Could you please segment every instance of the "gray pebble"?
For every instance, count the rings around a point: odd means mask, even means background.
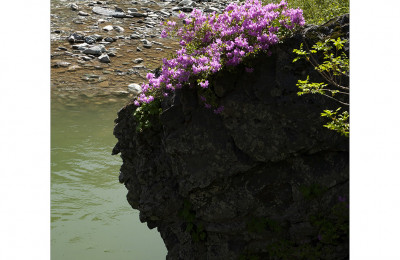
[[[184,0],[180,2],[177,4],[180,6],[190,6],[194,3],[192,1],[188,0]]]
[[[105,50],[104,46],[98,45],[94,46],[93,46],[84,50],[83,53],[86,54],[91,54],[93,55],[100,56]]]
[[[132,39],[138,39],[141,37],[137,34],[131,34],[130,37]]]
[[[165,16],[169,16],[172,14],[164,10],[161,10],[157,12],[159,12],[159,13]]]
[[[96,42],[96,39],[94,37],[90,36],[86,36],[85,38],[85,42],[89,44],[92,44]]]
[[[58,61],[51,66],[54,68],[65,67],[69,67],[67,66],[71,65],[71,63],[64,61]]]
[[[128,14],[132,15],[134,17],[146,17],[147,15],[147,14],[136,12],[128,12]]]
[[[128,91],[134,94],[135,95],[137,95],[141,93],[142,91],[142,89],[140,85],[135,83],[131,83],[133,84],[129,84],[128,87]]]
[[[112,25],[108,25],[102,28],[104,29],[102,30],[109,31],[113,30],[113,26]]]
[[[95,34],[90,37],[93,37],[96,41],[101,40],[104,38],[100,35],[96,34]]]
[[[124,12],[124,10],[123,9],[118,7],[119,6],[114,6],[115,11],[118,12]]]
[[[75,11],[79,9],[78,5],[74,3],[71,3],[70,6],[71,10]]]
[[[104,41],[109,42],[113,42],[116,40],[114,38],[110,37],[106,37],[104,40]]]
[[[220,13],[221,12],[220,9],[213,7],[206,7],[204,10],[204,12],[213,12]]]
[[[113,26],[114,29],[118,32],[124,32],[124,29],[120,26]]]
[[[143,65],[136,65],[132,67],[134,70],[141,70],[147,68]]]
[[[109,63],[111,62],[109,56],[106,54],[102,54],[99,58],[98,56],[99,61],[103,63]]]
[[[83,16],[89,16],[89,14],[85,12],[81,11],[80,12],[79,10],[78,15]]]
[[[124,13],[120,12],[116,12],[116,13],[112,15],[113,17],[118,18],[125,18],[128,16]]]
[[[87,56],[82,56],[81,58],[85,61],[88,61],[93,59]]]
[[[84,42],[84,37],[86,37],[82,34],[78,33],[74,32],[76,33],[71,34],[68,38],[67,40],[72,43],[79,42]]]

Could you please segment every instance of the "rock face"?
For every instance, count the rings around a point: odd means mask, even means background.
[[[310,75],[317,83],[322,81],[307,62],[292,63],[294,56],[292,51],[304,41],[310,46],[315,42],[329,36],[348,38],[348,15],[338,18],[322,26],[310,26],[273,48],[271,56],[260,55],[252,61],[253,73],[248,73],[242,64],[231,71],[222,71],[209,79],[220,102],[225,108],[219,116],[203,106],[195,89],[182,89],[164,101],[161,106],[163,110],[159,120],[152,118],[153,126],[141,132],[136,131],[137,124],[133,115],[136,107],[133,103],[127,105],[118,112],[114,134],[119,139],[112,154],[120,153],[123,161],[118,180],[128,188],[127,200],[133,208],[140,210],[140,220],[147,223],[149,228],[158,228],[168,250],[167,259],[349,259],[348,218],[349,168],[348,139],[323,127],[326,122],[320,115],[322,110],[338,108],[337,104],[319,95],[297,96],[296,81]]]

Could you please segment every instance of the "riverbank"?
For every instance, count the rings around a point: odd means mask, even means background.
[[[116,102],[122,99],[130,100],[135,93],[133,87],[129,88],[129,84],[140,84],[145,81],[146,74],[161,65],[162,59],[168,57],[179,48],[178,39],[160,38],[162,27],[160,23],[169,19],[176,19],[179,11],[189,13],[195,8],[208,12],[220,12],[230,1],[192,1],[188,0],[178,1],[126,1],[122,0],[100,1],[68,1],[52,0],[51,5],[51,93],[52,99],[71,106],[78,100],[89,103],[99,103]]]

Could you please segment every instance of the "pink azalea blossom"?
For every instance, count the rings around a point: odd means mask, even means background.
[[[142,92],[135,101],[135,105],[152,102],[155,94],[159,98],[166,94],[165,90],[173,91],[189,85],[188,82],[199,81],[198,88],[208,88],[209,84],[207,77],[211,74],[217,72],[225,67],[240,65],[242,60],[255,52],[263,51],[271,55],[270,47],[278,43],[281,33],[292,30],[297,27],[305,24],[302,9],[289,9],[285,0],[277,4],[272,3],[264,5],[259,0],[247,0],[243,3],[232,2],[228,5],[223,13],[206,15],[200,10],[194,8],[188,17],[182,12],[177,16],[185,21],[183,26],[179,29],[175,21],[167,21],[160,35],[164,38],[170,35],[178,37],[182,48],[176,51],[175,57],[168,59],[163,59],[161,74],[157,79],[153,73],[147,73],[148,84],[142,84]],[[215,113],[222,113],[223,107],[213,108]],[[253,72],[254,68],[244,68],[249,73]],[[203,100],[206,107],[212,108],[210,104]]]

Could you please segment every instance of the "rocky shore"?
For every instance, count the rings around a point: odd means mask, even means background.
[[[177,39],[168,38],[164,39],[160,38],[162,27],[160,23],[169,19],[177,19],[177,15],[180,11],[190,13],[194,8],[209,12],[221,12],[231,1],[193,1],[189,0],[175,1],[149,1],[145,0],[133,1],[114,0],[108,1],[73,1],[69,2],[54,0],[51,4],[51,81],[52,99],[61,101],[63,103],[72,103],[76,100],[85,100],[96,103],[117,101],[122,97],[128,101],[137,91],[135,87],[145,81],[146,74],[159,66],[163,58],[168,57],[179,48]]]

